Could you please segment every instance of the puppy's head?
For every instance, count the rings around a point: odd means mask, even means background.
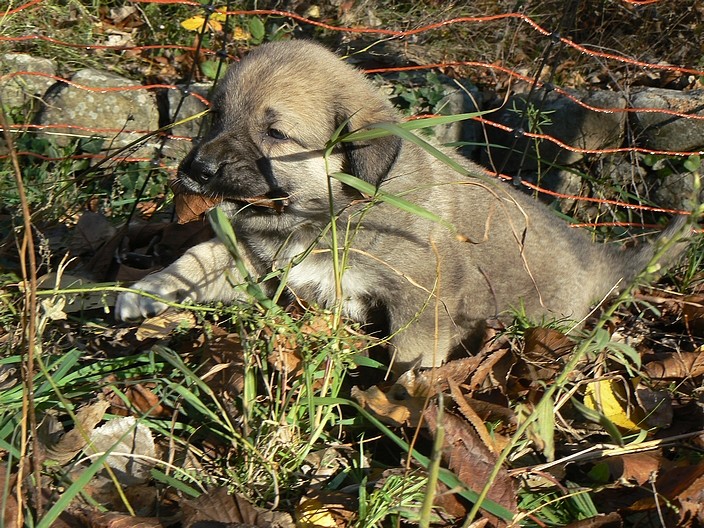
[[[263,44],[232,68],[218,86],[213,98],[211,127],[203,141],[188,154],[179,167],[180,185],[190,192],[221,197],[240,206],[245,203],[255,205],[247,208],[252,214],[328,210],[327,173],[345,171],[376,185],[381,184],[400,150],[400,140],[392,136],[358,144],[347,144],[327,158],[327,166],[323,155],[325,147],[335,130],[345,123],[348,130],[356,130],[373,123],[395,121],[399,118],[391,106],[359,72],[319,45],[304,40]],[[335,191],[341,198],[346,195],[342,185],[335,184]]]

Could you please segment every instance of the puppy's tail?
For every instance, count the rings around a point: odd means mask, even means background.
[[[626,268],[622,276],[626,281],[630,281],[650,266],[647,271],[657,277],[678,261],[687,248],[694,233],[694,221],[691,215],[679,215],[674,217],[660,235],[655,238],[651,243],[641,245],[626,251],[623,262]],[[657,260],[653,261],[657,255]]]

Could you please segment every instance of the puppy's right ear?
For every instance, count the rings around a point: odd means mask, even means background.
[[[341,142],[347,163],[345,171],[378,187],[389,173],[401,150],[402,139],[393,135],[364,141],[352,142]],[[344,134],[349,132],[349,119],[342,132]]]

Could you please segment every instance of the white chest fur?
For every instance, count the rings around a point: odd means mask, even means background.
[[[331,255],[328,251],[321,254],[312,254],[291,268],[288,277],[288,284],[295,294],[300,295],[304,300],[317,303],[328,308],[332,307],[341,300],[344,315],[354,320],[363,322],[368,314],[365,299],[368,295],[368,287],[362,275],[353,268],[349,268],[340,271],[341,277],[336,281]],[[338,281],[340,284],[341,296],[338,296]]]

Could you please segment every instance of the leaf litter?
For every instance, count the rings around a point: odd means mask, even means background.
[[[700,330],[693,315],[684,318],[685,307],[671,316],[670,328],[655,317],[644,318],[647,333],[678,328],[690,335],[690,350],[664,350],[639,340],[638,351],[643,366],[636,374],[601,351],[571,376],[571,390],[554,412],[554,454],[546,457],[546,445],[539,429],[528,434],[533,443],[516,452],[509,465],[500,468],[487,497],[515,514],[530,508],[521,503],[521,490],[531,489],[542,474],[540,488],[559,494],[567,475],[586,486],[598,484],[591,498],[606,515],[591,517],[592,526],[616,526],[631,518],[652,519],[664,513],[672,526],[695,526],[704,516],[704,466],[695,460],[704,440],[701,430],[702,406],[697,394],[704,376]],[[174,450],[142,422],[147,417],[178,420],[177,409],[166,400],[157,382],[106,375],[100,401],[77,411],[71,432],[53,431],[53,441],[42,440],[47,459],[68,468],[82,456],[112,448],[115,454],[106,460],[117,481],[99,472],[86,488],[112,511],[104,512],[75,501],[65,513],[87,526],[172,526],[176,518],[182,526],[347,526],[358,516],[358,493],[324,487],[351,466],[348,456],[334,449],[326,461],[310,459],[318,480],[310,479],[295,507],[274,511],[254,505],[253,498],[217,485],[206,485],[196,500],[175,488],[165,495],[159,493],[152,472],[176,454],[183,466],[204,469],[230,448],[213,438]],[[381,378],[350,389],[350,396],[394,431],[417,438],[418,445],[432,441],[437,431],[438,393],[445,394],[442,422],[446,437],[441,452],[442,465],[479,493],[520,420],[537,404],[546,385],[553,383],[575,346],[575,340],[552,328],[533,327],[516,336],[491,322],[485,345],[478,355],[455,360],[433,370],[410,371],[391,384]],[[170,311],[128,328],[103,328],[103,341],[113,336],[127,344],[119,355],[149,350],[156,344],[174,347],[188,363],[199,366],[199,376],[237,418],[250,369],[244,361],[247,335],[238,327],[207,320],[188,311]],[[263,327],[256,334],[270,345],[266,363],[288,389],[301,374],[307,359],[302,352],[306,343],[331,336],[334,326],[329,315],[318,314],[301,324],[299,334]],[[471,505],[442,484],[437,484],[436,519],[442,526],[460,522]],[[639,450],[640,440],[623,446],[619,454],[602,457],[575,457],[576,453],[623,444],[623,435],[648,430],[648,439],[659,439],[663,444]],[[62,277],[47,276],[44,280],[50,289],[91,286],[79,274]],[[619,441],[569,402],[575,398],[621,434]],[[115,483],[138,498],[129,498],[142,514],[135,516],[124,510]],[[484,511],[480,526],[508,526],[507,521]],[[112,301],[104,298],[81,305],[76,311],[89,311]],[[175,234],[164,225],[159,234],[166,245]],[[102,250],[99,241],[88,258],[93,259]],[[627,326],[632,314],[625,312],[619,322]],[[106,230],[104,245],[116,234]],[[548,470],[539,469],[545,460],[552,461]],[[185,246],[171,254],[174,259]]]

